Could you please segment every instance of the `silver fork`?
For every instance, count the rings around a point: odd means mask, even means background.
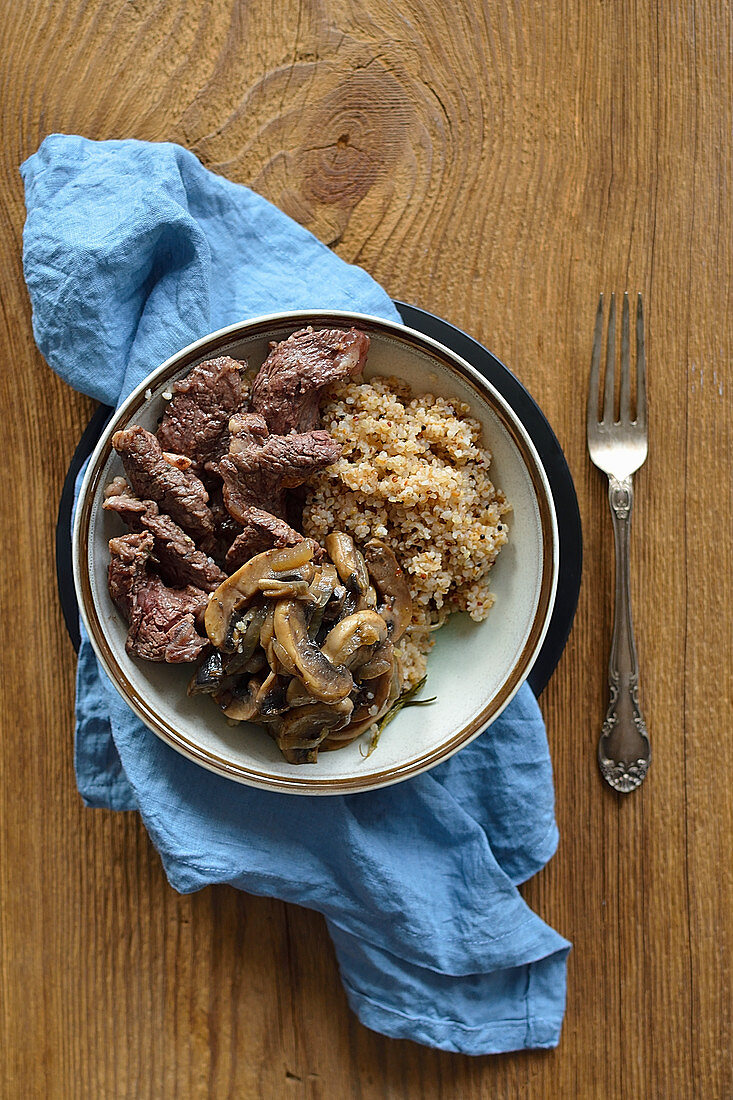
[[[642,784],[650,763],[651,751],[646,725],[638,701],[638,667],[632,620],[629,575],[629,546],[633,491],[632,476],[646,460],[648,447],[643,309],[641,295],[637,299],[636,322],[636,417],[631,419],[629,308],[628,294],[624,295],[622,315],[619,420],[614,419],[615,367],[615,295],[611,296],[608,326],[603,407],[602,418],[598,419],[599,381],[604,307],[601,293],[596,319],[587,405],[587,441],[591,459],[608,477],[615,547],[615,604],[613,632],[608,672],[610,700],[598,745],[598,760],[603,777],[615,790],[626,793]]]

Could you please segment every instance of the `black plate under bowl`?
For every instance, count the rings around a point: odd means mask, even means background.
[[[579,509],[573,481],[564,454],[552,429],[538,405],[512,372],[476,340],[446,321],[417,307],[396,301],[396,305],[404,324],[439,342],[461,356],[484,376],[508,402],[532,439],[548,477],[556,509],[560,544],[558,588],[552,616],[544,642],[528,676],[528,681],[536,697],[542,692],[559,660],[567,640],[576,611],[580,585],[582,564],[582,538]],[[71,461],[61,496],[56,533],[56,558],[58,591],[67,630],[76,651],[80,642],[78,605],[73,581],[71,537],[71,524],[75,482],[81,468],[94,449],[113,411],[109,406],[99,406],[84,432]]]

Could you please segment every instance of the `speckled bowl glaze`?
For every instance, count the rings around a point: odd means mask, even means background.
[[[550,485],[532,441],[506,401],[474,368],[447,348],[403,325],[349,312],[310,311],[269,315],[222,329],[184,348],[151,373],[112,417],[90,460],[76,510],[73,537],[74,579],[83,620],[99,661],[127,704],[157,736],[191,760],[235,781],[276,791],[314,795],[345,794],[397,783],[437,765],[486,730],[508,704],[526,678],[539,651],[551,617],[557,584],[559,540]],[[430,392],[466,402],[483,427],[483,442],[493,454],[491,477],[511,503],[509,543],[502,549],[489,577],[496,601],[486,621],[477,625],[465,614],[454,615],[438,633],[428,661],[428,682],[422,694],[438,697],[431,706],[403,710],[386,728],[375,751],[366,758],[364,737],[338,751],[321,754],[316,765],[288,765],[267,733],[255,725],[231,726],[208,697],[188,697],[185,691],[192,667],[156,664],[131,658],[125,652],[126,625],[107,591],[108,540],[124,530],[118,517],[102,510],[104,485],[124,470],[110,443],[113,433],[130,424],[140,424],[154,432],[165,403],[162,394],[197,363],[224,353],[259,366],[269,351],[268,345],[309,324],[322,327],[358,327],[370,335],[371,344],[365,376],[388,373],[405,379],[416,392]]]

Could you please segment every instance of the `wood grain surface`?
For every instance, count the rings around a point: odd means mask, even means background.
[[[0,871],[0,1093],[3,1097],[488,1098],[731,1098],[731,959],[733,951],[732,554],[732,22],[727,0],[510,0],[506,3],[368,0],[72,0],[15,5],[3,0],[1,60],[0,286],[2,347],[2,695]],[[260,191],[350,261],[364,265],[393,295],[434,311],[474,334],[514,370],[542,405],[567,454],[578,491],[585,537],[584,577],[577,617],[565,654],[542,700],[554,760],[561,843],[557,856],[522,891],[530,905],[573,942],[565,1029],[558,1050],[471,1059],[386,1039],[363,1028],[348,1011],[323,919],[313,913],[217,887],[183,898],[172,891],[137,815],[84,810],[75,788],[72,760],[74,659],[54,593],[53,533],[63,475],[93,405],[52,376],[35,348],[20,261],[24,208],[18,165],[52,131],[182,142],[211,168]],[[604,705],[613,553],[604,479],[585,457],[583,402],[598,291],[643,291],[647,316],[651,434],[649,461],[638,476],[632,571],[643,698],[654,748],[653,768],[639,793],[621,798],[602,786],[594,759]]]

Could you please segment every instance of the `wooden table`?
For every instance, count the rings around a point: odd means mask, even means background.
[[[14,5],[4,0],[0,292],[3,355],[2,604],[1,1060],[3,1097],[259,1097],[370,1098],[597,1097],[731,1097],[732,806],[731,303],[731,13],[728,1],[444,3],[433,0],[283,0],[209,3],[118,0]],[[53,377],[35,348],[20,261],[24,207],[18,165],[52,131],[178,141],[193,149],[208,167],[253,187],[382,282],[392,295],[432,310],[473,333],[516,372],[543,406],[565,450],[576,482],[585,534],[584,580],[576,622],[562,661],[542,700],[556,771],[560,852],[523,891],[530,905],[573,941],[566,1022],[558,1050],[471,1059],[386,1039],[363,1028],[348,1011],[323,919],[313,913],[217,887],[183,898],[172,891],[137,815],[83,810],[72,769],[74,658],[55,598],[53,536],[58,497],[68,462],[93,406]],[[640,792],[621,798],[601,785],[594,750],[604,707],[613,551],[604,480],[586,458],[583,404],[598,291],[642,290],[647,309],[651,433],[650,458],[638,478],[632,576],[645,708],[656,755]]]

